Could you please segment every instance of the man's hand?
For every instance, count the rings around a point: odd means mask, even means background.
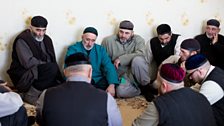
[[[115,96],[115,85],[114,84],[110,84],[106,90],[106,92],[110,93],[112,96]]]
[[[0,83],[0,88],[4,88],[2,89],[9,91],[13,91],[7,86],[7,82],[3,82],[5,83]]]
[[[216,35],[215,33],[212,40],[212,44],[214,44],[218,42],[218,32]]]
[[[118,58],[114,61],[114,65],[117,70],[118,68],[120,63],[120,59]]]

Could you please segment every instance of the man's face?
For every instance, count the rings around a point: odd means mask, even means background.
[[[171,39],[171,35],[173,34],[165,33],[167,34],[159,35],[158,34],[159,41],[160,39],[161,44],[165,45],[169,43]]]
[[[31,32],[36,40],[39,41],[43,41],[45,33],[46,33],[46,28],[38,27],[31,26],[30,30],[31,28]]]
[[[219,33],[220,29],[218,27],[210,25],[207,25],[206,28],[206,33],[207,37],[212,39],[215,35]]]
[[[189,80],[193,81],[195,83],[199,83],[204,79],[201,77],[201,73],[199,69],[192,69],[194,70],[187,71],[187,75]]]
[[[91,33],[86,33],[82,35],[82,41],[83,45],[86,50],[91,50],[93,47],[97,37],[95,34]]]
[[[179,54],[181,61],[182,62],[186,61],[192,54],[191,55],[191,51],[181,48],[180,49],[180,54]]]
[[[124,43],[128,41],[133,35],[133,31],[131,30],[123,29],[119,29],[118,36],[120,40],[120,42]]]

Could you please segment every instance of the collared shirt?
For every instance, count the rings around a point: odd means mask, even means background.
[[[20,96],[18,96],[20,95],[14,92],[6,92],[4,93],[0,93],[0,118],[6,116],[10,115],[18,111],[19,109],[23,104],[23,102]]]
[[[108,92],[107,95],[107,106],[108,122],[109,126],[122,126],[122,120],[120,112],[115,100]],[[37,108],[36,106],[37,114],[39,114],[42,118],[42,113],[41,113],[43,108],[44,96],[46,91],[45,89],[39,98],[37,102]],[[72,76],[74,77],[69,77],[68,76],[67,81],[83,81],[89,83],[89,82],[88,78],[81,76]]]

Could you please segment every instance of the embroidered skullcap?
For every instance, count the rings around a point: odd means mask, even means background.
[[[168,63],[162,65],[159,73],[162,78],[170,82],[174,83],[178,83],[182,82],[185,76],[185,71],[180,67],[176,64]]]
[[[200,54],[195,54],[197,55],[194,55],[190,57],[186,60],[185,65],[186,70],[192,70],[198,68],[204,64],[208,61],[206,57],[204,55]]]
[[[215,19],[211,19],[207,21],[207,25],[210,25],[218,27],[220,26],[220,22],[217,20]]]
[[[181,43],[180,47],[187,50],[192,51],[196,51],[200,50],[200,46],[199,42],[195,39],[186,39]]]
[[[121,29],[133,30],[134,26],[133,23],[127,20],[125,20],[121,22],[119,26],[120,30]]]
[[[158,26],[157,29],[157,34],[159,35],[168,34],[166,33],[171,33],[171,27],[167,24],[162,24]]]
[[[35,27],[37,27],[46,28],[48,23],[46,19],[44,17],[40,16],[34,16],[31,20],[31,25]]]
[[[74,54],[73,54],[69,56],[65,59],[65,66],[67,67],[75,65],[86,64],[90,64],[89,57],[83,53],[79,52]]]
[[[85,30],[83,32],[83,34],[88,33],[92,33],[96,35],[97,37],[98,35],[98,34],[97,30],[93,27],[89,27],[85,28]]]

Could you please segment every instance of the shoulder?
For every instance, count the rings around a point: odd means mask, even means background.
[[[75,43],[67,47],[70,49],[71,48],[76,48],[80,46],[81,46],[81,42],[75,42]]]
[[[112,35],[108,36],[103,39],[104,42],[112,42],[117,40],[117,35],[113,34],[115,35]]]
[[[146,41],[142,38],[144,37],[139,36],[141,35],[134,34],[133,39],[135,39],[137,41]]]

